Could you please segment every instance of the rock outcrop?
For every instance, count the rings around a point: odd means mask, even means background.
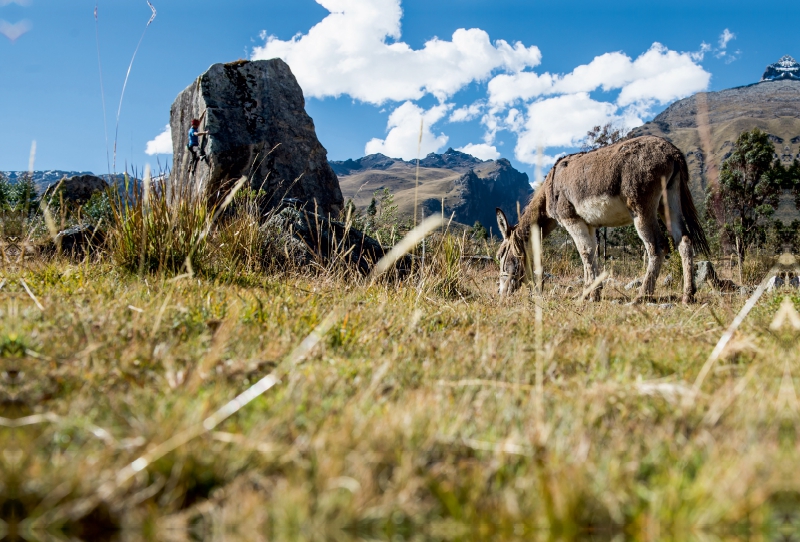
[[[416,191],[417,167],[416,161],[406,161],[377,154],[357,159],[330,163],[339,178],[345,197],[352,198],[357,207],[366,208],[369,204],[374,191],[388,188],[392,193],[400,215],[413,215],[415,198],[419,212],[427,215],[442,211],[442,199],[444,199],[444,213],[448,218],[454,213],[454,221],[471,226],[477,220],[489,230],[495,223],[495,208],[499,207],[511,216],[517,216],[517,203],[524,208],[533,192],[527,174],[517,171],[507,159],[485,161],[464,153],[449,148],[444,154],[430,154],[419,161],[419,187]]]
[[[49,185],[44,192],[43,197],[48,198],[59,198],[62,194],[64,201],[77,205],[82,205],[88,201],[95,192],[103,192],[109,188],[108,183],[102,178],[89,174],[83,174],[65,179]],[[55,193],[57,188],[58,194]]]
[[[242,61],[214,65],[181,93],[172,105],[170,121],[174,151],[171,178],[173,182],[186,183],[206,193],[213,200],[219,198],[226,187],[243,176],[248,176],[251,188],[264,190],[271,197],[268,206],[274,206],[285,197],[296,198],[316,207],[322,215],[341,211],[343,200],[337,177],[327,162],[327,152],[317,139],[313,119],[306,113],[303,93],[288,65],[279,59],[258,61]],[[203,119],[199,131],[208,131],[211,135],[200,138],[200,146],[208,159],[198,161],[195,170],[190,172],[191,156],[187,148],[188,132],[192,118]]]
[[[324,266],[332,264],[343,264],[366,276],[371,271],[374,264],[384,256],[386,251],[376,240],[353,228],[344,223],[321,216],[308,209],[306,204],[294,199],[284,199],[261,227],[267,235],[268,242],[263,254],[274,263],[291,267],[305,267],[315,263]],[[403,275],[410,269],[410,259],[406,257],[401,259],[395,267]]]

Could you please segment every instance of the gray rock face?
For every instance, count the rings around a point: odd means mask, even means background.
[[[287,199],[280,202],[280,210],[272,213],[262,228],[268,235],[269,242],[265,249],[265,255],[276,263],[301,267],[308,266],[315,262],[325,265],[335,261],[343,263],[364,275],[368,274],[376,262],[386,254],[385,250],[376,240],[353,228],[349,228],[342,222],[331,220],[307,210],[300,200]],[[408,258],[403,258],[396,267],[400,272],[406,273],[409,263]]]
[[[729,279],[721,279],[717,274],[711,262],[703,260],[695,263],[695,285],[699,290],[706,282],[712,288],[724,292],[734,292],[740,290],[739,286]]]
[[[219,198],[226,187],[243,176],[249,177],[251,187],[264,190],[272,198],[267,207],[274,207],[285,197],[296,198],[316,207],[321,214],[338,213],[344,204],[337,177],[327,162],[327,152],[317,139],[313,120],[306,114],[303,93],[288,65],[279,59],[260,61],[242,61],[212,66],[178,96],[172,106],[170,120],[174,151],[171,178],[177,183],[188,183],[206,193],[213,201]],[[208,159],[198,161],[194,171],[190,171],[192,159],[187,146],[189,129],[193,118],[199,119],[204,115],[199,131],[210,131],[210,136],[200,137],[200,147]]]
[[[699,288],[707,281],[714,285],[718,279],[715,269],[710,261],[703,260],[695,262],[695,283],[697,288]]]
[[[52,196],[59,199],[60,195],[53,195],[58,186],[58,193],[63,195],[65,202],[69,202],[78,205],[82,205],[88,201],[94,193],[107,190],[109,186],[105,180],[99,177],[89,174],[75,176],[52,184],[44,191],[43,197],[48,198]]]
[[[771,277],[767,283],[766,291],[771,291],[783,287],[785,283],[783,277],[780,275],[776,275]]]
[[[625,285],[625,290],[632,290],[641,287],[643,283],[642,279],[638,278]]]
[[[495,208],[499,207],[509,216],[517,216],[516,202],[520,202],[520,207],[524,208],[531,196],[532,191],[527,174],[522,173],[515,169],[507,159],[498,159],[497,168],[483,177],[479,177],[472,169],[455,182],[456,191],[461,191],[460,195],[452,209],[455,213],[455,221],[472,225],[476,220],[488,228],[496,221],[496,213]]]
[[[362,209],[368,207],[373,190],[387,188],[393,193],[400,215],[413,215],[416,202],[417,173],[419,173],[419,207],[425,215],[441,212],[444,197],[444,215],[449,218],[454,212],[454,221],[472,226],[477,220],[489,230],[496,222],[495,208],[499,207],[509,216],[517,217],[517,203],[522,209],[526,205],[533,191],[530,185],[528,175],[515,169],[507,159],[489,160],[485,161],[451,148],[441,154],[432,153],[420,160],[418,171],[416,160],[406,161],[379,154],[370,155],[356,160],[331,162],[331,166],[340,178],[342,189],[346,196],[353,199],[356,206]]]

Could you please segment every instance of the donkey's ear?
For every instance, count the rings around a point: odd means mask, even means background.
[[[510,228],[505,214],[500,208],[496,208],[496,213],[498,226],[502,237],[504,240],[508,238],[510,234]]]

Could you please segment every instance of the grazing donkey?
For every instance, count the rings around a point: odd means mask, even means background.
[[[521,286],[526,274],[526,267],[531,267],[529,238],[533,224],[540,226],[543,238],[560,224],[569,232],[580,254],[584,267],[584,282],[588,288],[598,276],[598,258],[595,232],[598,227],[624,226],[633,223],[647,250],[648,264],[637,302],[652,296],[658,274],[668,247],[657,222],[660,216],[669,231],[682,259],[684,288],[683,303],[691,303],[694,297],[693,248],[707,254],[708,245],[688,188],[689,175],[685,158],[679,149],[664,139],[652,136],[644,136],[626,140],[593,151],[566,156],[558,160],[523,212],[518,225],[511,227],[504,213],[497,208],[497,220],[503,240],[497,255],[500,262],[500,296],[510,294]],[[591,293],[592,300],[600,300],[600,289]]]

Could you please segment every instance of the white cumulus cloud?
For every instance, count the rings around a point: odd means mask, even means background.
[[[315,0],[331,13],[307,32],[283,41],[273,36],[265,36],[265,45],[253,49],[252,59],[282,58],[289,64],[306,95],[319,98],[346,95],[368,103],[381,104],[387,101],[417,100],[430,93],[442,101],[470,83],[487,79],[496,70],[518,71],[538,65],[542,59],[538,47],[526,47],[519,42],[511,44],[503,40],[491,42],[487,33],[479,29],[457,29],[449,41],[433,37],[418,51],[401,41],[401,0]]]
[[[546,95],[590,92],[600,89],[604,91],[621,90],[620,105],[626,105],[642,100],[663,103],[706,89],[711,75],[698,65],[692,53],[681,53],[670,50],[659,43],[655,43],[647,51],[634,60],[624,53],[618,52],[608,53],[595,57],[590,63],[576,67],[572,72],[564,75],[528,72],[496,75],[488,84],[489,102],[497,108],[520,101],[525,101]]]
[[[736,35],[727,28],[726,27],[721,35],[720,35],[718,43],[719,43],[719,48],[723,50],[727,48],[728,43],[732,40],[736,38]]]
[[[432,129],[433,125],[444,117],[452,106],[448,104],[435,106],[426,111],[412,102],[407,101],[392,112],[389,118],[387,127],[388,133],[385,139],[374,138],[366,144],[365,151],[366,155],[379,153],[392,157],[407,160],[423,157],[429,153],[441,151],[449,140],[448,136],[441,134],[435,134]],[[420,132],[422,128],[422,136],[420,144]]]
[[[479,116],[480,116],[484,108],[484,104],[480,102],[475,103],[470,105],[466,105],[454,110],[450,116],[449,122],[465,122],[473,120]]]
[[[588,130],[594,126],[616,121],[617,108],[614,104],[594,100],[585,92],[548,98],[534,102],[528,106],[526,120],[518,136],[515,155],[518,160],[530,164],[536,163],[539,148],[556,147],[573,147],[579,145]]]
[[[460,149],[482,158],[498,158],[497,136],[502,131],[516,139],[515,158],[533,165],[543,157],[544,165],[551,163],[560,151],[580,145],[590,128],[610,122],[629,129],[641,124],[655,108],[706,89],[711,75],[700,64],[705,54],[723,52],[735,35],[726,28],[716,49],[704,42],[696,52],[677,52],[657,42],[634,58],[621,51],[604,53],[566,73],[536,72],[543,58],[537,46],[502,40],[491,41],[486,31],[476,28],[456,30],[449,39],[433,37],[417,50],[402,40],[402,0],[315,0],[330,13],[309,30],[286,41],[263,32],[264,44],[253,49],[252,59],[282,58],[290,65],[306,96],[317,98],[347,96],[365,103],[386,107],[389,112],[386,137],[370,139],[364,151],[409,159],[417,158],[421,118],[423,122],[421,155],[442,150],[450,139],[436,124],[480,122],[484,130],[483,142],[466,144]],[[476,82],[486,97],[471,98],[469,104],[457,103],[458,93]],[[439,104],[425,110],[418,101],[433,96]]]
[[[169,123],[163,132],[158,135],[152,140],[147,142],[145,153],[149,155],[166,154],[172,154],[173,152],[171,129]]]
[[[533,73],[529,71],[512,74],[498,74],[487,85],[489,110],[482,119],[486,132],[485,143],[492,145],[498,131],[505,130],[516,135],[515,157],[522,162],[534,165],[539,159],[540,148],[545,150],[549,147],[575,147],[580,145],[590,128],[610,122],[628,129],[641,125],[655,105],[663,105],[706,89],[711,77],[698,63],[698,53],[683,53],[670,50],[661,44],[656,43],[635,59],[619,51],[596,56],[590,63],[576,67],[568,74]],[[589,96],[594,91],[615,92],[606,99]],[[552,163],[554,156],[545,155],[544,164]]]
[[[473,156],[482,160],[498,160],[501,156],[499,152],[495,146],[483,143],[479,144],[473,144],[471,143],[456,149],[456,150]]]

